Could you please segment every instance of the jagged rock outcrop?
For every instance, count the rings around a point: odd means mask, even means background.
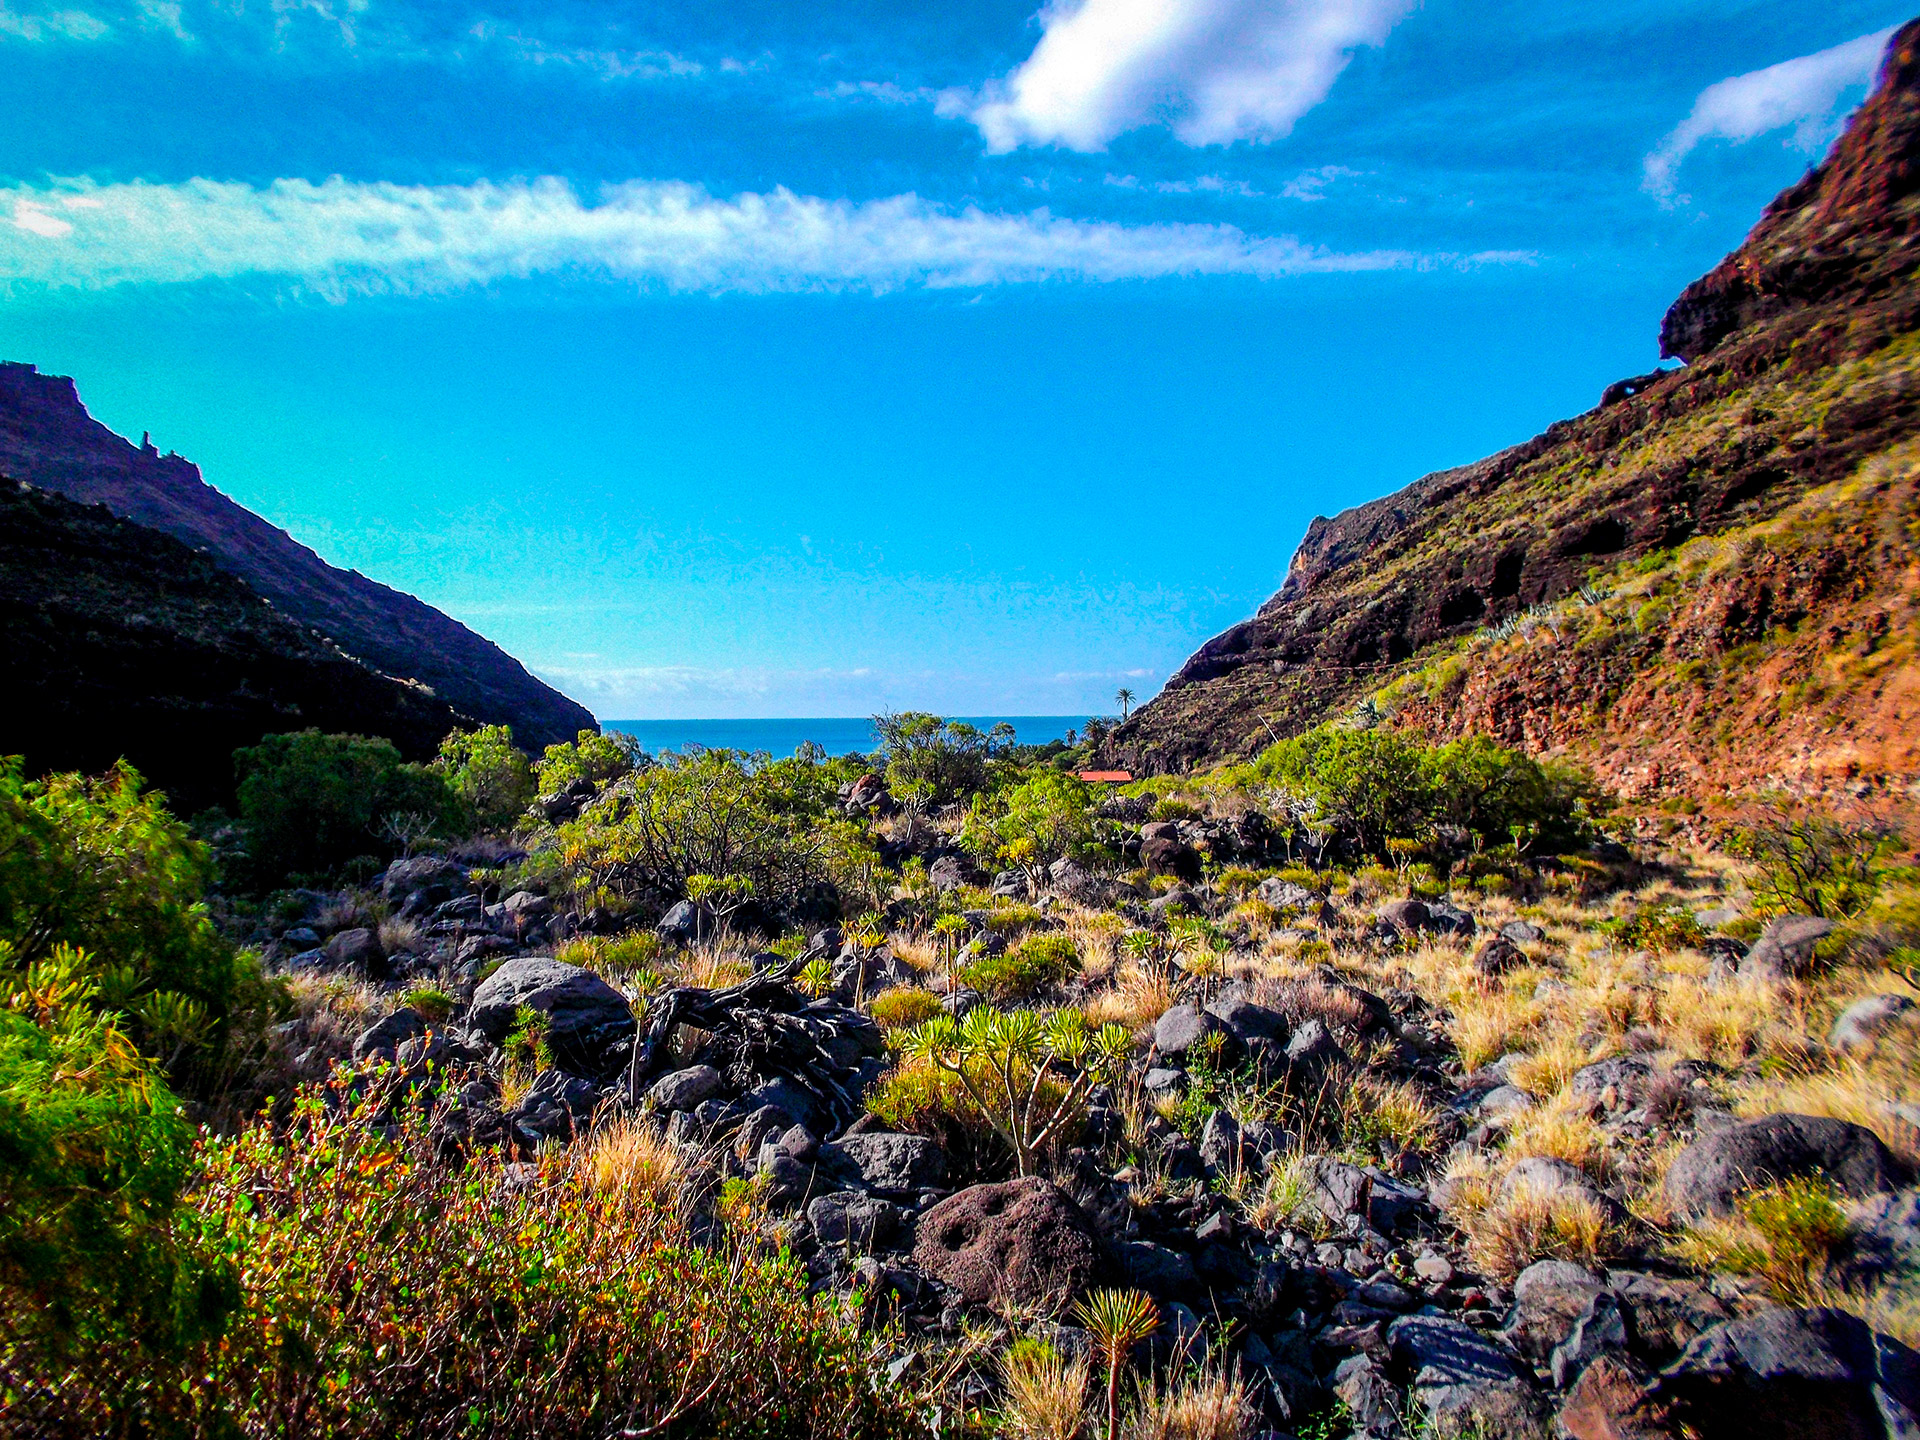
[[[1146,771],[1179,770],[1244,754],[1345,712],[1475,633],[1578,595],[1591,577],[1701,536],[1739,536],[1875,461],[1895,487],[1912,466],[1899,448],[1920,430],[1920,364],[1907,341],[1920,325],[1913,242],[1920,198],[1920,21],[1894,36],[1878,87],[1824,163],[1776,200],[1745,244],[1675,302],[1661,334],[1666,352],[1687,357],[1687,366],[1610,387],[1601,406],[1481,462],[1427,476],[1395,494],[1311,524],[1280,590],[1255,616],[1202,645],[1153,701],[1111,735],[1101,762]],[[1575,754],[1635,677],[1616,655],[1604,686],[1572,685],[1559,673],[1533,697],[1552,722],[1499,722],[1505,688],[1489,681],[1486,699],[1471,725],[1444,702],[1422,711],[1418,727],[1441,734],[1477,729]],[[1740,762],[1756,779],[1790,768],[1821,770],[1817,735],[1761,735]],[[1737,659],[1755,627],[1778,626],[1770,580],[1720,597],[1734,613],[1724,648]],[[1684,756],[1642,778],[1647,790],[1704,785],[1717,777]],[[1862,544],[1866,571],[1898,574],[1905,559]],[[1903,601],[1874,599],[1862,625],[1898,624]],[[1899,767],[1914,752],[1880,747],[1867,763]],[[1859,599],[1849,578],[1822,594]],[[1618,747],[1613,737],[1587,748],[1608,759]],[[1828,768],[1858,771],[1858,755]],[[1790,622],[1818,623],[1817,609]]]
[[[275,527],[206,484],[191,461],[145,444],[136,447],[87,415],[70,378],[42,375],[30,364],[0,363],[0,473],[87,504],[104,504],[115,514],[199,548],[295,620],[312,627],[375,670],[420,683],[453,708],[482,722],[510,724],[520,745],[535,750],[597,725],[588,711],[538,680],[498,647],[425,603],[354,572],[337,569]]]
[[[422,687],[371,669],[268,603],[236,577],[170,536],[19,482],[0,482],[0,671],[7,703],[0,707],[0,754],[24,754],[29,770],[103,770],[125,756],[185,814],[231,797],[234,749],[270,732],[309,728],[386,736],[410,759],[427,759],[449,729],[473,722]]]

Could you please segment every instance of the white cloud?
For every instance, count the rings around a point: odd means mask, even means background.
[[[672,52],[651,50],[556,46],[536,37],[504,29],[486,20],[474,25],[469,34],[481,43],[497,45],[518,61],[536,66],[551,66],[584,71],[608,80],[700,77],[707,71],[703,64]],[[721,68],[738,69],[737,63]]]
[[[590,204],[558,178],[431,187],[345,181],[337,177],[320,184],[289,178],[262,187],[198,179],[175,184],[59,182],[49,188],[0,187],[0,213],[12,213],[12,227],[0,227],[0,288],[98,288],[273,276],[333,298],[359,292],[431,293],[510,278],[570,274],[675,290],[712,292],[974,286],[1062,279],[1109,281],[1192,275],[1277,276],[1525,261],[1513,254],[1419,255],[1403,251],[1333,252],[1287,236],[1258,236],[1227,225],[1130,225],[1059,218],[1044,210],[1021,214],[947,209],[910,194],[856,204],[775,191],[721,199],[681,182],[637,181],[608,187]]]
[[[996,153],[1025,144],[1055,144],[1082,151],[1100,150],[1121,132],[1165,121],[1186,145],[1204,145],[1279,138],[1325,97],[1359,45],[1380,45],[1417,0],[1053,0],[1039,16],[1044,32],[1031,56],[1009,76],[988,86],[971,107],[971,117]]]
[[[33,42],[61,39],[91,41],[105,37],[110,30],[107,24],[88,12],[72,9],[60,10],[48,13],[19,13],[4,3],[0,3],[0,36]]]
[[[1847,90],[1870,82],[1894,27],[1890,27],[1825,50],[1717,82],[1700,93],[1689,114],[1644,161],[1644,189],[1665,197],[1674,192],[1676,171],[1689,154],[1705,140],[1717,138],[1743,143],[1775,130],[1794,127],[1793,144],[1812,154],[1838,133],[1837,105]]]

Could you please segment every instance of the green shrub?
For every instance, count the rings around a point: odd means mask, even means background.
[[[1158,799],[1151,810],[1151,818],[1155,821],[1172,821],[1195,820],[1200,818],[1200,811],[1190,803],[1170,797]]]
[[[308,731],[266,736],[256,745],[235,751],[240,815],[247,838],[249,880],[266,889],[290,880],[324,880],[356,857],[394,854],[402,842],[395,832],[405,829],[411,838],[458,829],[462,805],[440,772],[403,762],[397,749],[386,739]]]
[[[1078,965],[1078,952],[1070,938],[1058,931],[1027,935],[998,956],[985,956],[964,967],[960,973],[964,983],[996,1001],[1031,997],[1047,986],[1065,979]]]
[[[585,1440],[626,1431],[707,1436],[906,1436],[912,1417],[900,1388],[877,1383],[879,1350],[861,1335],[856,1313],[829,1295],[809,1299],[800,1267],[721,1237],[694,1243],[667,1197],[635,1174],[629,1156],[596,1140],[546,1158],[539,1170],[508,1185],[501,1157],[480,1154],[458,1169],[436,1161],[423,1123],[408,1121],[396,1140],[383,1139],[354,1117],[329,1118],[315,1097],[302,1101],[290,1130],[257,1127],[211,1148],[191,1201],[201,1224],[246,1260],[241,1308],[217,1345],[202,1346],[148,1393],[138,1416],[73,1385],[59,1397],[81,1434],[149,1430],[356,1440],[402,1435]]]
[[[1386,728],[1359,730],[1328,725],[1269,747],[1253,764],[1252,775],[1285,798],[1287,809],[1310,813],[1356,856],[1387,857],[1387,841],[1394,836],[1430,836],[1443,826],[1461,829],[1487,845],[1517,840],[1528,850],[1563,848],[1584,837],[1588,819],[1600,804],[1600,795],[1584,772],[1544,764],[1477,735],[1432,748]]]
[[[558,847],[566,883],[593,904],[609,900],[630,906],[686,896],[689,882],[697,875],[747,882],[758,904],[778,914],[818,893],[822,884],[864,865],[876,871],[880,860],[857,827],[833,818],[834,788],[832,767],[799,759],[775,762],[721,749],[668,756],[622,783],[622,804],[595,807],[560,830]]]
[[[1683,905],[1669,904],[1661,906],[1644,906],[1626,916],[1600,922],[1595,928],[1613,938],[1624,947],[1659,952],[1668,952],[1699,945],[1706,936],[1690,911]]]
[[[451,995],[438,986],[415,986],[404,993],[401,998],[402,1005],[411,1009],[432,1025],[444,1023],[456,1009],[456,1003]]]
[[[1003,723],[986,733],[968,724],[921,712],[877,714],[872,723],[880,738],[889,784],[895,789],[925,785],[928,802],[938,804],[967,798],[987,785],[990,763],[1011,745],[1014,738],[1012,727]]]
[[[178,1079],[206,1090],[219,1066],[247,1041],[257,1040],[285,1002],[283,987],[265,983],[253,958],[237,955],[216,931],[201,900],[211,867],[207,852],[166,809],[161,796],[143,793],[139,775],[124,764],[97,780],[69,774],[23,783],[18,759],[0,763],[0,940],[10,947],[0,975],[19,975],[63,944],[91,956],[86,980],[101,1008],[120,1013],[119,1025],[149,1054],[168,1062]]]
[[[536,766],[536,787],[541,794],[549,794],[580,778],[601,782],[619,778],[651,762],[634,737],[620,732],[600,732],[581,729],[575,741],[556,743],[547,747]]]
[[[1093,795],[1090,787],[1071,775],[1042,769],[1006,793],[997,815],[983,797],[974,804],[962,832],[962,841],[989,863],[1005,860],[1035,871],[1065,856],[1083,851],[1095,840],[1095,822],[1090,808]]]
[[[155,1365],[165,1365],[215,1330],[237,1300],[233,1270],[175,1216],[191,1168],[193,1135],[174,1096],[110,1014],[100,1013],[92,959],[64,944],[23,970],[12,969],[12,947],[0,941],[0,1411],[24,1420],[74,1387],[97,1394],[130,1414]]]
[[[442,776],[477,828],[494,832],[511,829],[533,799],[535,780],[533,769],[526,756],[512,744],[512,730],[506,725],[485,725],[471,731],[452,731],[442,742],[432,768]]]
[[[1855,916],[1872,904],[1889,872],[1888,858],[1899,846],[1898,830],[1879,816],[1828,814],[1782,803],[1759,807],[1731,830],[1728,848],[1753,864],[1757,872],[1754,889],[1759,906],[1766,913],[1800,913],[1837,919]]]
[[[890,989],[874,997],[868,1006],[871,1017],[884,1031],[916,1025],[942,1012],[938,997],[925,989],[903,986]]]

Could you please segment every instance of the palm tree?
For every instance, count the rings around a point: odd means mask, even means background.
[[[1116,692],[1115,698],[1116,704],[1122,709],[1122,721],[1125,722],[1136,699],[1135,694],[1129,688],[1123,687]]]

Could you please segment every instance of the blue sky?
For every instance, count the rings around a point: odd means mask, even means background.
[[[966,714],[1107,710],[1118,685],[1149,695],[1200,641],[1249,613],[1276,587],[1306,522],[1524,438],[1655,362],[1658,316],[1830,142],[1902,8],[1872,2],[1519,4],[1500,0],[1115,0],[756,4],[397,4],[373,0],[0,0],[0,356],[75,375],[97,417],[198,460],[209,480],[327,556],[441,605],[606,717],[849,714],[906,706]]]

